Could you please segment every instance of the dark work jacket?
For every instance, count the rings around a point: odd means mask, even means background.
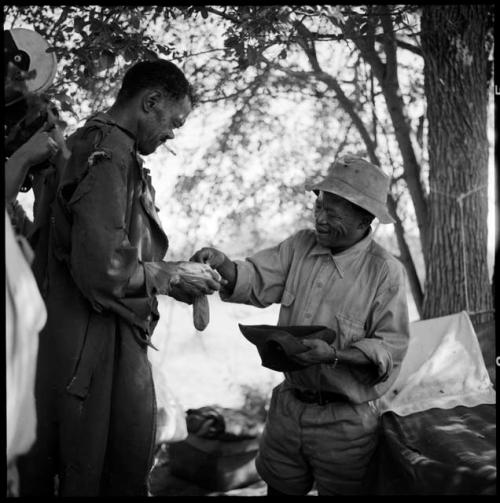
[[[71,156],[66,166],[52,210],[49,246],[46,302],[48,314],[47,325],[40,338],[36,394],[39,425],[37,442],[31,454],[20,467],[24,472],[24,494],[51,494],[53,473],[59,474],[61,496],[145,495],[147,475],[153,459],[156,405],[150,367],[146,350],[158,319],[157,301],[144,264],[162,260],[168,248],[168,241],[157,215],[150,178],[137,152],[134,135],[119,126],[106,114],[100,112],[68,139]],[[129,283],[138,268],[144,268],[146,280],[142,287],[132,290]]]
[[[72,153],[63,177],[54,210],[54,252],[57,258],[64,261],[68,267],[78,288],[96,311],[113,311],[138,328],[142,338],[148,342],[158,319],[157,302],[149,287],[148,269],[143,264],[162,260],[168,248],[168,241],[160,223],[154,203],[154,192],[148,172],[143,166],[135,146],[135,139],[128,131],[119,127],[105,114],[97,114],[69,139],[68,145]],[[141,291],[127,293],[129,282],[138,267],[145,271],[146,283]]]

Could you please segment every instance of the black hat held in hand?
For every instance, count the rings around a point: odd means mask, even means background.
[[[293,371],[305,368],[288,357],[294,355],[310,350],[310,348],[301,343],[301,339],[319,339],[323,340],[329,344],[333,343],[336,337],[336,333],[332,330],[324,326],[283,326],[261,325],[238,325],[244,337],[256,346],[262,361],[263,366],[276,371]]]

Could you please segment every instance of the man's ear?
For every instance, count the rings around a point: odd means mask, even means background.
[[[162,99],[163,95],[159,90],[154,89],[150,89],[145,91],[142,97],[142,104],[143,110],[147,113],[153,111],[160,103]]]

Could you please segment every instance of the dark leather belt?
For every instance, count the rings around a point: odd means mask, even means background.
[[[302,390],[296,388],[292,390],[295,397],[299,400],[305,403],[323,405],[334,402],[349,402],[348,397],[342,394],[332,392],[311,390]]]

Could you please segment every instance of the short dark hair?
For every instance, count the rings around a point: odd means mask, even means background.
[[[124,76],[120,90],[117,97],[119,101],[127,100],[135,96],[142,90],[157,87],[159,87],[166,91],[169,96],[176,100],[188,96],[194,107],[195,97],[192,87],[187,80],[183,72],[173,63],[166,60],[159,59],[139,62],[128,69]]]

